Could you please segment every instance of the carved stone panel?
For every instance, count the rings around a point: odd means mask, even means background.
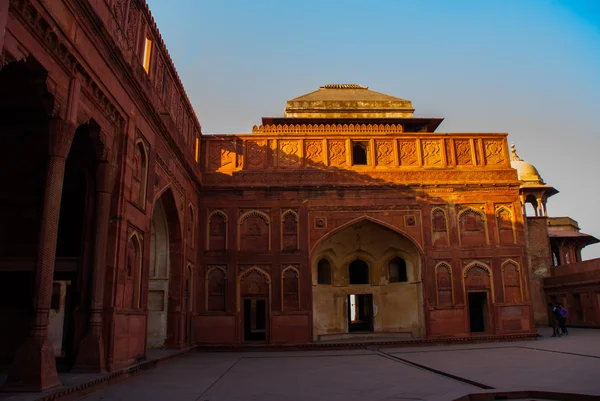
[[[267,277],[263,272],[252,268],[241,274],[240,280],[240,296],[269,296],[269,281]]]
[[[498,230],[499,243],[503,244],[511,244],[515,242],[513,230],[512,213],[508,209],[503,207],[496,211],[496,219]]]
[[[231,140],[226,140],[224,141],[209,141],[209,170],[217,170],[223,168],[235,168],[235,156],[234,145]]]
[[[324,155],[323,154],[323,140],[305,140],[305,149],[304,153],[305,157],[305,162],[307,166],[323,166]]]
[[[452,287],[452,279],[450,266],[446,263],[442,263],[437,266],[436,271],[436,277],[438,297],[438,306],[450,306],[453,304]]]
[[[206,279],[207,283],[207,303],[206,307],[207,311],[226,311],[227,278],[226,270],[228,266],[222,265],[207,265],[207,275]]]
[[[299,310],[299,274],[297,268],[285,268],[282,273],[282,292],[283,296],[282,303],[282,311],[295,311]]]
[[[301,162],[300,155],[300,145],[299,140],[280,140],[279,143],[279,159],[278,163],[280,168],[287,168],[296,167],[300,166]]]
[[[489,271],[485,267],[478,265],[472,265],[465,273],[465,286],[467,290],[475,290],[479,289],[483,290],[491,288],[491,279]]]
[[[418,158],[415,140],[400,140],[399,144],[400,158],[400,166],[418,166]]]
[[[246,168],[250,170],[258,170],[263,169],[265,165],[266,151],[266,143],[265,139],[260,141],[247,141],[246,146],[246,151],[247,159]]]
[[[256,213],[252,213],[242,219],[238,228],[240,237],[240,250],[245,251],[253,251],[257,252],[269,250],[269,230],[270,228],[267,220],[261,215]]]
[[[504,286],[505,299],[505,303],[519,303],[522,301],[521,290],[521,281],[519,268],[512,262],[505,263],[502,267],[502,274]]]
[[[346,142],[342,140],[331,140],[328,142],[329,152],[329,164],[332,166],[346,166]]]
[[[298,249],[298,217],[296,213],[290,210],[287,211],[282,214],[282,249],[285,251],[294,251]]]
[[[500,165],[505,164],[506,160],[505,150],[504,148],[503,141],[499,140],[487,140],[487,139],[483,141],[484,145],[486,165]]]
[[[487,245],[487,235],[485,225],[485,221],[483,215],[473,209],[469,209],[460,213],[459,220],[459,225],[462,245],[467,246]]]
[[[443,159],[441,145],[441,140],[421,140],[422,149],[423,161],[424,166],[443,166]]]
[[[447,224],[446,213],[441,208],[437,208],[432,211],[431,220],[433,236],[432,241],[434,246],[444,247],[449,245],[447,229]]]
[[[394,157],[393,142],[390,140],[376,140],[376,166],[394,166]]]
[[[210,215],[208,221],[208,235],[209,237],[208,250],[215,251],[220,251],[226,249],[227,232],[226,227],[227,220],[225,215],[221,212],[217,212]]]
[[[469,139],[454,139],[455,146],[456,164],[460,166],[473,165],[471,150],[471,145]]]

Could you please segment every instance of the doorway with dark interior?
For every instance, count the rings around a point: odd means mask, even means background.
[[[350,294],[348,297],[348,332],[373,332],[373,305],[372,294]]]
[[[488,295],[487,291],[481,291],[479,292],[468,292],[468,299],[469,310],[470,332],[472,333],[484,333],[489,332],[489,320]]]
[[[260,298],[247,298],[243,300],[243,313],[244,335],[244,342],[266,342],[267,338],[266,336],[267,330],[267,300]]]

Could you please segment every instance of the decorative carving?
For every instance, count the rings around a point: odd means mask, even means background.
[[[324,217],[315,217],[314,221],[314,225],[315,229],[326,229],[327,227],[327,219]]]
[[[226,250],[227,230],[227,216],[225,212],[220,210],[218,210],[211,213],[208,218],[208,250],[218,251],[219,250]]]
[[[291,210],[287,210],[282,213],[282,250],[287,251],[293,251],[298,249],[298,215],[295,211]]]
[[[252,267],[240,274],[240,295],[257,295],[270,296],[270,284],[271,280],[269,275],[263,270],[256,267]]]
[[[446,232],[447,228],[446,216],[445,211],[439,208],[437,208],[432,211],[432,223],[433,231],[436,232]]]
[[[249,141],[246,143],[247,159],[247,169],[260,169],[264,168],[264,165],[266,153],[266,141]]]
[[[405,216],[405,226],[408,227],[412,227],[416,226],[416,220],[415,216],[409,215],[407,216]]]
[[[362,133],[403,133],[403,127],[399,124],[386,125],[380,124],[369,125],[349,124],[325,124],[327,125],[319,124],[292,124],[286,125],[267,125],[253,126],[252,132],[255,133],[267,134],[274,133],[302,133],[306,132],[325,133],[351,132]]]
[[[207,265],[206,284],[206,292],[207,296],[206,303],[206,307],[207,311],[219,311],[226,312],[227,278],[227,265]]]
[[[451,268],[449,264],[450,263],[442,262],[435,267],[436,275],[438,306],[450,306],[454,304],[453,300],[452,277]]]
[[[238,223],[239,249],[243,251],[266,251],[270,250],[270,239],[269,218],[265,213],[256,210],[245,213],[241,216]]]
[[[399,142],[400,156],[400,166],[418,166],[418,157],[417,153],[416,144],[414,140],[402,140]]]
[[[307,165],[323,165],[323,140],[305,140],[305,159]]]
[[[330,140],[328,144],[329,148],[329,164],[332,166],[342,166],[346,165],[346,142],[342,140]]]
[[[455,143],[456,161],[457,165],[461,166],[466,165],[471,165],[473,164],[472,160],[471,147],[470,141],[467,139],[455,139],[454,142]]]
[[[376,140],[376,162],[377,166],[392,166],[394,163],[394,159],[393,144],[391,140]]]
[[[217,170],[221,168],[231,168],[235,167],[235,154],[233,141],[211,141],[209,149],[209,169],[213,170]]]
[[[479,232],[484,230],[484,219],[481,213],[469,208],[460,215],[460,219],[461,229],[464,232]]]
[[[504,147],[503,145],[503,141],[497,140],[487,140],[487,139],[483,141],[485,150],[485,159],[487,165],[500,165],[505,164],[506,160]]]
[[[295,311],[299,310],[299,271],[297,267],[291,266],[283,267],[282,274],[282,311]]]
[[[288,141],[279,141],[279,167],[284,168],[294,167],[300,165],[299,142],[298,140],[292,140]]]
[[[127,37],[130,47],[136,50],[137,39],[139,16],[139,11],[137,7],[136,2],[132,1],[131,0],[128,16],[127,33]]]
[[[465,289],[491,289],[491,273],[490,268],[478,262],[473,262],[467,266],[464,270],[465,284]]]
[[[518,265],[514,260],[509,259],[502,263],[502,277],[503,279],[505,303],[518,303],[522,302],[522,296],[521,283],[520,270]]]
[[[443,162],[443,157],[442,159],[440,140],[421,140],[423,155],[423,161],[425,166],[441,166]]]
[[[499,240],[501,244],[507,244],[514,243],[516,238],[515,238],[513,230],[512,212],[505,206],[501,206],[496,209],[496,218],[498,230]]]
[[[434,208],[431,212],[432,231],[433,235],[432,240],[434,246],[448,246],[449,242],[447,230],[447,222],[446,213],[443,209],[438,207],[439,208]]]

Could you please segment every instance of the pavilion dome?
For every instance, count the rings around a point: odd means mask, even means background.
[[[545,185],[544,181],[536,168],[531,164],[523,160],[517,155],[515,146],[513,143],[511,146],[511,167],[517,170],[519,180],[526,184]]]

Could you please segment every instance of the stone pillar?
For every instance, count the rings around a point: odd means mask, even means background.
[[[104,342],[102,333],[103,327],[103,312],[104,280],[106,268],[107,237],[110,213],[111,194],[115,175],[116,167],[107,160],[101,160],[96,169],[96,203],[95,226],[95,236],[92,271],[92,279],[90,303],[90,316],[86,335],[80,344],[74,370],[79,371],[85,371],[100,372],[104,371],[106,366],[105,361]]]
[[[60,209],[66,160],[73,140],[76,128],[72,123],[58,119],[52,119],[49,123],[49,154],[44,195],[35,269],[35,281],[33,305],[34,313],[29,336],[17,352],[10,369],[4,389],[27,391],[43,391],[60,385],[55,363],[54,349],[48,338],[49,313],[51,298],[57,241]]]

